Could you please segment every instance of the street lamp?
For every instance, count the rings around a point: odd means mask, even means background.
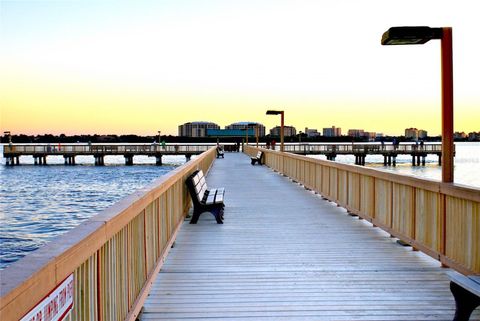
[[[159,145],[161,141],[161,132],[162,131],[158,130],[158,141]]]
[[[4,137],[8,137],[8,143],[11,144],[12,142],[11,136],[11,132],[9,131],[4,131]]]
[[[280,147],[280,151],[283,152],[284,150],[284,111],[271,110],[267,110],[266,115],[276,115],[280,114],[281,115],[281,119],[280,138],[281,142]]]
[[[408,27],[393,27],[387,30],[383,35],[381,41],[381,45],[402,45],[423,44],[433,39],[441,39],[441,45],[442,94],[442,154],[441,158],[442,172],[442,182],[453,182],[454,175],[453,170],[453,150],[454,146],[453,141],[453,69],[452,46],[452,27],[433,28],[422,26]]]

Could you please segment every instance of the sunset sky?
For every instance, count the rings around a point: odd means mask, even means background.
[[[126,134],[155,135],[159,129],[164,134],[177,135],[178,125],[190,121],[212,121],[223,127],[236,121],[253,121],[263,123],[267,129],[279,124],[279,116],[265,116],[266,109],[285,110],[285,122],[300,129],[340,126],[345,134],[351,127],[400,136],[408,126],[424,129],[431,135],[440,134],[440,41],[433,41],[421,46],[380,46],[381,34],[391,26],[422,25],[436,27],[453,26],[454,49],[455,131],[480,131],[480,28],[475,0],[410,0],[395,1],[373,0],[288,0],[238,0],[79,1],[0,1],[0,130],[27,134]]]

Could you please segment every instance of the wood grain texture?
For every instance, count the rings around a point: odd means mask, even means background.
[[[226,187],[224,225],[215,224],[214,217],[204,214],[195,226],[184,222],[175,243],[151,290],[140,317],[142,321],[153,320],[449,320],[453,318],[455,304],[449,289],[449,280],[439,262],[409,247],[400,246],[386,233],[367,222],[351,216],[343,209],[264,166],[251,166],[249,157],[241,154],[226,154],[224,159],[216,160],[206,182],[213,187]],[[478,311],[472,320],[480,319]],[[365,184],[373,184],[370,178]]]

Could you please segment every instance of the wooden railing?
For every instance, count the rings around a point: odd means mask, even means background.
[[[162,145],[157,143],[155,144],[14,144],[10,145],[6,144],[3,147],[4,151],[4,155],[37,155],[35,154],[58,155],[70,154],[79,155],[108,154],[108,155],[139,154],[151,155],[159,153],[162,154],[199,154],[207,150],[217,144],[168,144]]]
[[[191,202],[185,184],[186,177],[198,168],[207,172],[216,157],[215,148],[212,148],[197,158],[160,178],[155,182],[125,198],[104,211],[2,271],[1,286],[0,315],[2,320],[19,320],[26,314],[53,289],[70,275],[74,273],[74,308],[65,320],[93,321],[134,320],[138,314],[148,290],[163,262],[171,246],[189,208]]]
[[[286,153],[262,149],[265,159],[265,164],[275,170],[282,173],[354,213],[378,226],[396,237],[440,261],[443,265],[451,267],[464,274],[480,274],[480,189],[384,172],[359,166],[342,164]],[[256,155],[258,148],[247,146],[244,151],[251,156]]]
[[[375,143],[367,144],[357,143],[353,144],[349,143],[286,143],[284,146],[284,151],[297,154],[321,154],[325,155],[330,154],[344,155],[353,154],[375,154],[379,155],[386,154],[441,154],[442,150],[442,145],[438,143],[425,143],[419,144],[413,143],[394,145],[390,143],[386,144]],[[266,148],[266,144],[260,142],[259,147],[262,148]],[[280,147],[277,143],[275,149],[279,151]]]

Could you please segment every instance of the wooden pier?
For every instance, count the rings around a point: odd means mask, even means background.
[[[134,165],[134,156],[143,155],[155,158],[156,165],[162,165],[162,156],[167,155],[184,155],[188,161],[192,155],[198,155],[216,144],[168,144],[164,145],[158,144],[11,144],[4,146],[4,156],[7,165],[20,165],[20,156],[33,156],[35,164],[42,165],[47,164],[47,156],[63,156],[66,165],[76,165],[75,156],[84,155],[93,156],[95,165],[105,165],[104,158],[109,155],[124,155],[126,165]],[[394,145],[390,144],[349,144],[341,143],[337,144],[315,143],[290,143],[285,145],[285,152],[303,155],[325,155],[327,159],[334,161],[338,155],[354,155],[356,165],[364,165],[367,155],[383,155],[383,166],[396,166],[398,155],[410,155],[412,159],[411,166],[425,166],[427,155],[438,155],[438,164],[441,164],[441,145],[436,143]],[[226,151],[236,151],[237,145],[233,143],[221,144]],[[258,145],[265,148],[265,144]]]
[[[438,164],[441,165],[441,160],[442,148],[441,144],[433,143],[424,143],[396,144],[363,144],[359,143],[351,144],[344,143],[332,144],[300,143],[286,144],[283,151],[301,155],[325,155],[328,160],[334,161],[338,155],[351,155],[355,156],[355,165],[365,165],[365,160],[368,155],[379,155],[383,156],[383,162],[384,166],[396,166],[397,156],[402,155],[408,155],[412,157],[411,166],[425,166],[427,155],[438,155]]]
[[[6,165],[20,165],[20,156],[32,156],[36,165],[47,165],[47,156],[63,156],[66,165],[75,165],[75,160],[76,156],[93,156],[95,165],[105,165],[104,156],[115,155],[124,156],[126,165],[133,165],[134,161],[134,156],[145,155],[143,156],[155,157],[156,165],[162,165],[162,157],[166,155],[184,155],[188,161],[194,155],[198,155],[206,151],[215,144],[166,144],[164,145],[156,143],[157,144],[14,144],[4,145],[4,150],[3,154],[6,161]],[[228,146],[233,148],[233,143]]]
[[[146,300],[140,320],[144,321],[163,320],[452,320],[455,309],[455,303],[449,289],[449,280],[440,263],[409,247],[400,246],[390,234],[355,216],[349,216],[346,210],[295,183],[265,166],[251,166],[249,158],[242,155],[227,155],[226,159],[216,161],[207,179],[209,186],[226,188],[226,207],[224,225],[217,225],[212,215],[204,213],[197,225],[184,224]]]

